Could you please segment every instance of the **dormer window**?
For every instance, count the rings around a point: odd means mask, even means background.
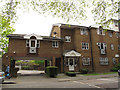
[[[109,37],[112,37],[112,33],[113,35],[112,31],[109,31]]]
[[[116,28],[117,26],[118,28],[118,22],[114,22]]]
[[[71,42],[71,36],[65,36],[65,42]]]
[[[81,36],[82,35],[88,35],[88,30],[84,28],[80,29]]]
[[[37,40],[35,36],[31,36],[29,40],[28,38],[26,41],[26,47],[29,47],[29,53],[37,53],[37,50],[36,49],[40,47],[40,40]]]
[[[120,33],[116,32],[116,37],[119,38],[119,34]]]
[[[100,35],[105,35],[105,32],[101,26],[100,26],[97,31],[97,34]]]

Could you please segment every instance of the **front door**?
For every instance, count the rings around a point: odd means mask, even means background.
[[[69,58],[68,62],[69,60],[69,71],[74,71],[74,58]]]

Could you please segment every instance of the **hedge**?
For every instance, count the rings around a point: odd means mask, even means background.
[[[50,77],[56,77],[58,73],[58,67],[54,66],[50,66],[46,67],[46,71],[45,69],[46,74]]]

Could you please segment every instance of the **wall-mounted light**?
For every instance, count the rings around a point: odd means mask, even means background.
[[[5,57],[8,58],[8,56]]]
[[[13,53],[15,54],[17,52],[14,51]]]

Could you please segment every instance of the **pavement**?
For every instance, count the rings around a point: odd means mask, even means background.
[[[72,77],[66,76],[66,75],[62,73],[58,74],[57,78],[52,78],[48,77],[45,73],[44,75],[44,71],[31,71],[27,70],[27,71],[22,70],[24,71],[19,71],[19,76],[16,78],[6,79],[2,86],[4,88],[118,88],[119,86],[118,82],[120,81],[118,77],[118,76],[117,72],[116,74],[100,75],[93,75],[91,76],[92,75],[87,76],[79,74],[76,75],[76,77]]]

